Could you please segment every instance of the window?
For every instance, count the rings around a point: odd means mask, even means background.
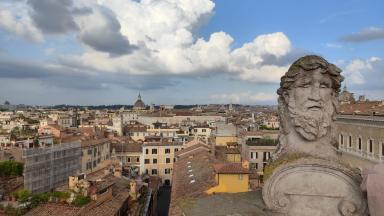
[[[145,149],[145,154],[149,154],[149,149]]]
[[[362,138],[359,137],[358,140],[358,150],[361,150],[362,148]]]
[[[384,156],[384,143],[382,143],[381,146],[381,155]]]
[[[258,156],[258,152],[255,152],[255,157],[257,160]]]
[[[371,138],[369,141],[369,153],[373,153],[373,141]]]
[[[87,170],[92,168],[92,162],[87,162],[86,164],[86,168]]]
[[[127,162],[131,162],[131,158],[129,157],[127,157]]]
[[[157,154],[157,149],[152,149],[152,154]]]
[[[344,135],[340,134],[340,144],[343,145],[344,144],[343,140],[344,142],[343,137],[343,136]]]
[[[353,147],[352,146],[352,136],[349,136],[349,148]]]
[[[136,162],[140,162],[140,160],[138,156],[136,159]]]
[[[149,164],[150,162],[150,160],[149,159],[145,159],[144,162],[145,164]]]
[[[176,162],[176,158],[174,158],[173,160],[174,164]]]
[[[153,160],[153,164],[157,164],[157,159],[154,158]]]
[[[267,161],[269,159],[270,153],[268,152],[263,152],[263,161]]]
[[[170,169],[168,168],[164,170],[165,175],[166,174],[170,174]]]
[[[166,158],[166,163],[170,163],[170,158]]]
[[[202,129],[202,132],[206,132],[206,129]]]
[[[194,129],[194,132],[197,133],[197,129]]]
[[[251,159],[255,159],[252,157],[254,157],[254,153],[252,151],[251,154]]]
[[[157,175],[157,169],[152,169],[152,175]]]
[[[169,148],[166,148],[165,150],[165,154],[170,154],[170,152],[171,152]]]
[[[177,152],[178,152],[178,148],[175,148],[174,151]]]
[[[149,173],[147,168],[145,171],[145,174],[148,174]]]

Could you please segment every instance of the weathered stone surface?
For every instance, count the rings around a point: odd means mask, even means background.
[[[331,134],[334,119],[336,118],[336,108],[338,104],[337,95],[343,78],[340,74],[341,70],[334,65],[329,63],[324,59],[318,56],[304,56],[292,64],[288,71],[281,79],[280,87],[277,92],[279,96],[278,100],[279,108],[279,114],[281,130],[280,130],[278,155],[293,152],[301,152],[320,157],[333,159],[337,158],[336,151],[334,144],[335,142]]]
[[[378,164],[374,166],[371,166],[373,167],[363,169],[363,181],[361,185],[362,190],[367,193],[369,212],[371,216],[379,216],[384,214],[384,178],[384,164]]]
[[[273,174],[268,180],[263,188],[263,196],[266,206],[271,210],[271,214],[295,216],[300,216],[315,215],[319,216],[338,215],[342,216],[353,215],[367,215],[367,210],[366,203],[359,188],[359,184],[361,180],[360,176],[347,167],[336,163],[321,159],[308,158],[304,158],[281,166],[274,170]]]
[[[367,204],[360,189],[361,177],[350,168],[341,164],[336,153],[335,141],[331,134],[336,113],[338,94],[343,78],[340,74],[341,70],[334,65],[329,63],[324,59],[318,56],[305,56],[296,61],[282,78],[278,94],[280,125],[281,125],[278,149],[271,164],[266,169],[268,176],[263,189],[263,199],[271,215],[306,216],[326,216],[330,215],[351,216],[367,215]]]

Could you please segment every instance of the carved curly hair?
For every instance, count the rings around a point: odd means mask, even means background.
[[[293,63],[286,74],[281,77],[280,87],[277,91],[277,95],[281,96],[285,90],[289,90],[296,79],[297,81],[298,76],[304,75],[305,71],[312,71],[321,68],[321,73],[329,75],[332,81],[332,87],[337,94],[340,90],[341,82],[345,79],[341,74],[341,69],[334,65],[328,62],[323,58],[319,56],[313,55],[308,55],[303,57],[302,57]]]

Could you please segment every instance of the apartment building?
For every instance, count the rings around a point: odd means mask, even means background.
[[[190,131],[190,135],[196,137],[201,138],[205,140],[208,140],[214,131],[214,129],[210,127],[208,125],[206,126],[197,126],[191,127]]]
[[[129,177],[130,176],[140,174],[140,162],[142,159],[142,142],[137,142],[131,139],[130,139],[118,138],[120,139],[115,139],[112,141],[111,148],[111,157],[116,159],[122,164],[124,172],[128,172]]]
[[[108,138],[97,138],[99,139],[82,140],[81,143],[81,171],[84,173],[88,174],[101,169],[104,168],[109,165],[110,159],[110,150],[111,140]]]
[[[142,160],[140,164],[140,172],[154,176],[159,176],[162,180],[163,183],[167,184],[171,184],[172,178],[173,164],[175,161],[175,152],[177,152],[183,148],[183,144],[180,142],[176,142],[171,139],[164,138],[155,136],[157,137],[147,137],[143,145],[143,151]]]
[[[252,132],[246,132],[240,136],[239,140],[242,146],[242,155],[243,159],[249,162],[249,166],[250,170],[255,170],[259,175],[263,175],[263,170],[271,156],[276,150],[278,141],[277,138],[277,132],[273,133],[269,133],[260,131],[256,131]]]

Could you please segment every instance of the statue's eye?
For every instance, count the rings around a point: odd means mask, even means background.
[[[321,83],[323,84],[320,84],[320,88],[329,88],[329,85],[325,83]]]

